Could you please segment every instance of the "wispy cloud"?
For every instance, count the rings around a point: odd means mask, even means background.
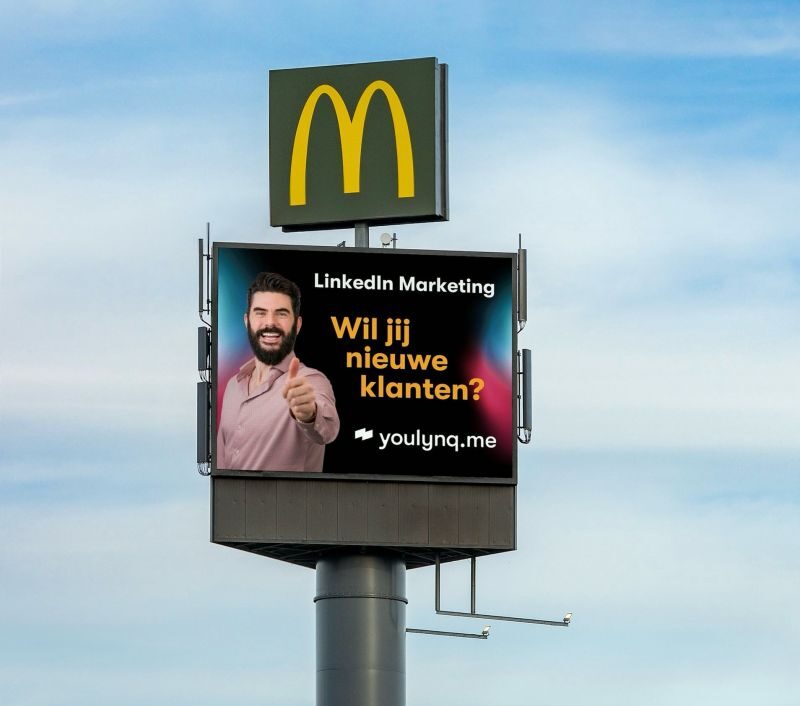
[[[650,1],[595,3],[580,0],[576,2],[526,5],[523,11],[524,21],[509,23],[510,39],[518,48],[535,50],[544,47],[561,52],[583,52],[646,57],[725,58],[754,58],[765,57],[794,59],[800,57],[800,17],[794,4],[785,2],[757,3],[735,2],[712,2],[700,4],[685,2],[662,3]]]
[[[520,231],[529,249],[531,324],[520,340],[535,348],[537,413],[541,444],[560,445],[796,445],[800,420],[794,401],[800,393],[794,365],[799,345],[795,313],[800,294],[793,213],[800,182],[786,161],[733,154],[716,159],[675,137],[649,134],[642,119],[594,99],[499,91],[493,102],[509,108],[460,122],[452,134],[452,222],[397,229],[402,247],[429,247],[443,242],[460,249],[513,249]],[[201,120],[193,128],[180,120],[91,122],[83,132],[71,116],[55,132],[71,139],[48,141],[39,125],[7,149],[21,167],[0,168],[6,228],[3,269],[14,278],[4,282],[5,328],[14,344],[4,355],[6,392],[20,399],[15,415],[105,426],[113,420],[138,428],[191,423],[193,314],[196,298],[195,241],[207,217],[223,221],[216,238],[296,243],[298,238],[265,227],[266,156],[247,157],[252,145]],[[44,306],[54,300],[67,310],[47,322],[61,349],[56,362],[38,341],[38,319],[28,316],[29,305]],[[340,234],[323,233],[303,240],[334,244]],[[191,141],[174,147],[188,128]],[[36,208],[43,193],[49,208]]]
[[[512,251],[521,231],[529,254],[529,321],[519,343],[534,349],[534,446],[520,450],[519,552],[480,560],[478,606],[491,612],[557,618],[572,609],[576,620],[568,630],[496,624],[489,642],[408,638],[409,702],[437,703],[444,687],[458,703],[528,704],[534,692],[553,705],[638,703],[699,706],[794,703],[799,623],[790,610],[798,582],[798,486],[800,254],[796,221],[798,135],[790,66],[798,52],[798,16],[793,5],[733,3],[449,3],[249,5],[90,5],[66,2],[4,7],[0,30],[9,67],[0,92],[0,215],[3,334],[1,571],[3,586],[0,681],[12,706],[169,703],[310,703],[313,699],[313,572],[208,543],[208,485],[193,470],[197,239],[210,219],[214,239],[288,244],[353,242],[350,230],[289,236],[267,226],[266,68],[385,57],[395,51],[437,55],[451,63],[451,218],[449,223],[396,227],[400,247]],[[416,627],[454,627],[456,622],[433,616],[431,571],[409,571],[409,622]],[[468,567],[447,566],[446,602],[467,607]],[[703,72],[724,65],[711,90]]]
[[[703,58],[751,58],[766,57],[800,59],[800,20],[794,15],[786,17],[779,12],[772,16],[743,19],[698,18],[692,11],[681,17],[660,17],[655,13],[647,18],[606,18],[586,31],[582,37],[586,49],[612,53]]]

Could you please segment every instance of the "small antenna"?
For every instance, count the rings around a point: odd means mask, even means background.
[[[207,297],[206,301],[207,305],[206,309],[209,314],[211,314],[211,261],[212,257],[211,254],[210,231],[210,222],[207,222],[206,237],[206,250],[207,254],[206,259],[206,284],[207,282],[206,291]]]
[[[210,327],[210,323],[202,316],[206,313],[211,314],[211,269],[210,222],[206,223],[206,242],[204,246],[204,238],[198,238],[198,300],[199,318],[205,325]]]

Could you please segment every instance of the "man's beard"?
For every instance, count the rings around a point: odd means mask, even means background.
[[[248,336],[251,347],[256,358],[266,365],[271,366],[276,365],[282,361],[293,349],[297,334],[297,322],[296,319],[287,335],[280,329],[276,327],[268,326],[262,328],[254,332],[250,327],[248,322]],[[262,333],[276,333],[280,334],[282,338],[280,344],[277,349],[271,350],[264,350],[259,343],[259,339]]]

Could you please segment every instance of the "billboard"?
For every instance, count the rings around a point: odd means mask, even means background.
[[[270,246],[218,243],[214,245],[212,372],[212,473],[295,477],[313,472],[316,477],[496,482],[516,483],[516,418],[515,331],[516,259],[515,254]]]
[[[347,226],[361,221],[374,224],[447,220],[446,107],[446,66],[433,58],[269,71],[269,159],[271,224],[287,231]]]

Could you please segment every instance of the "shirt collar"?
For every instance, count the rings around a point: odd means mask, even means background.
[[[274,366],[271,366],[270,377],[274,379],[288,372],[288,369],[292,359],[296,356],[293,350],[284,359]],[[256,358],[252,358],[241,366],[237,374],[236,379],[240,382],[251,376],[255,368],[256,362]],[[272,370],[278,371],[278,375],[273,375]]]

